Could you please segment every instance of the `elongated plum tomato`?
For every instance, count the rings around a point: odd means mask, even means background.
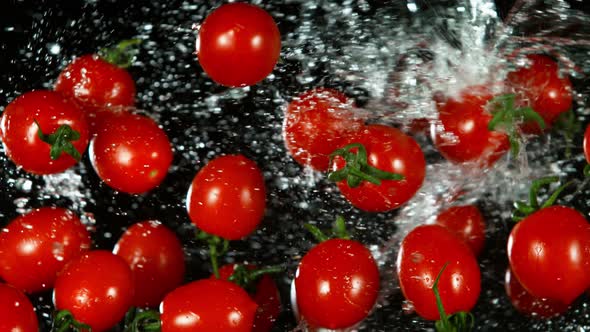
[[[398,208],[412,198],[422,185],[425,175],[426,164],[422,150],[415,140],[395,128],[382,125],[368,125],[357,133],[348,137],[344,144],[360,143],[366,148],[368,164],[380,170],[403,175],[404,180],[382,180],[380,185],[364,181],[358,187],[352,188],[344,180],[337,183],[341,193],[351,204],[360,209],[370,212],[383,212]],[[341,169],[346,163],[344,159],[338,156],[333,161],[332,170]]]
[[[502,132],[489,130],[488,125],[493,116],[486,110],[486,106],[493,96],[486,87],[475,86],[461,91],[460,96],[437,102],[437,107],[442,128],[432,127],[431,134],[432,139],[439,152],[448,160],[454,163],[460,163],[469,162],[474,163],[480,167],[490,167],[508,151],[509,147],[508,136]]]
[[[445,311],[449,315],[460,311],[469,312],[475,305],[480,293],[480,270],[476,260],[471,250],[464,242],[445,227],[438,225],[423,225],[415,228],[403,239],[397,259],[397,272],[401,289],[406,299],[411,302],[416,312],[422,317],[429,320],[436,320],[440,318],[432,288],[435,280],[445,263],[449,263],[440,277],[438,288]]]
[[[105,331],[115,326],[123,317],[132,304],[134,292],[133,275],[128,265],[122,258],[104,250],[89,251],[79,258],[68,263],[56,280],[53,296],[53,301],[57,310],[67,310],[71,312],[76,320],[89,325],[93,331]]]
[[[0,311],[4,314],[0,322],[0,331],[15,332],[37,332],[39,331],[37,318],[33,307],[26,295],[12,286],[0,283]]]
[[[275,282],[271,276],[267,275],[263,275],[260,279],[255,282],[255,286],[253,289],[253,293],[250,293],[250,297],[255,301],[258,306],[255,317],[252,332],[270,332],[281,311],[281,304],[279,291]],[[222,280],[227,280],[231,277],[235,270],[235,264],[230,264],[222,266],[219,270],[220,278]],[[257,269],[256,267],[248,264],[247,268],[251,270]],[[213,274],[210,278],[216,278]]]
[[[228,240],[235,240],[245,237],[254,231],[263,218],[266,205],[266,193],[263,175],[255,163],[242,155],[228,155],[215,158],[199,171],[193,180],[187,194],[187,210],[192,223],[204,232],[218,236]]]
[[[568,305],[553,300],[534,297],[524,289],[518,280],[514,276],[509,267],[505,275],[505,287],[506,293],[514,307],[520,312],[526,315],[538,318],[548,318],[556,316],[564,312],[568,309]]]
[[[212,331],[245,332],[252,331],[257,305],[241,287],[229,281],[213,279],[202,279],[180,287],[168,294],[164,299],[160,307],[162,332],[208,332]]]
[[[128,264],[133,272],[135,289],[133,305],[137,307],[157,307],[166,294],[181,284],[184,279],[185,268],[184,253],[181,243],[173,232],[157,221],[146,221],[132,225],[121,237],[114,248],[113,253],[123,258]]]
[[[583,215],[574,209],[563,206],[550,206],[534,213],[517,223],[510,233],[507,246],[507,251],[511,269],[516,277],[525,289],[534,297],[551,299],[568,305],[590,287],[590,227]]]
[[[156,122],[149,117],[121,110],[117,112],[109,112],[101,122],[97,124],[97,132],[90,145],[89,154],[92,165],[99,177],[108,185],[114,189],[127,193],[134,194],[144,193],[157,187],[165,178],[173,158],[172,148],[166,133],[160,128]]]
[[[92,54],[78,57],[65,67],[58,77],[55,86],[55,90],[68,97],[73,98],[82,105],[86,112],[96,109],[114,106],[133,106],[134,102],[136,89],[134,81],[131,76],[126,70],[108,62],[97,55]]]
[[[331,239],[317,245],[304,256],[299,265],[294,281],[296,298],[294,300],[299,314],[311,327],[335,329],[347,328],[366,318],[374,305],[380,288],[380,281],[378,268],[369,250],[357,241],[341,239]]]
[[[479,255],[484,245],[485,239],[485,228],[486,228],[483,216],[477,207],[473,205],[463,205],[450,207],[439,214],[436,219],[436,223],[447,228],[462,239],[465,243],[469,245],[475,256]]]
[[[353,111],[353,101],[343,94],[335,90],[324,88],[318,88],[306,92],[293,99],[286,109],[283,129],[283,135],[286,146],[291,156],[301,165],[307,165],[318,171],[326,171],[329,167],[329,155],[335,150],[343,146],[343,141],[349,136],[361,129],[364,125],[363,120],[356,116]]]
[[[589,124],[586,128],[584,135],[583,143],[583,147],[584,155],[586,159],[587,163],[589,163],[590,165],[590,126]]]
[[[269,75],[277,63],[281,48],[281,36],[275,21],[267,12],[257,6],[245,3],[229,3],[221,6],[208,15],[200,27],[196,47],[199,62],[204,70],[211,79],[221,85],[233,87],[254,85]]]
[[[35,121],[37,121],[44,134],[49,135],[55,133],[58,128],[63,125],[68,125],[81,136],[77,139],[70,142],[80,154],[84,153],[88,145],[89,135],[86,117],[76,104],[67,100],[60,94],[52,91],[40,90],[26,93],[13,100],[5,109],[0,120],[0,132],[6,155],[18,166],[30,173],[37,174],[52,174],[62,172],[76,164],[77,160],[64,152],[55,160],[51,159],[50,154],[51,145],[41,140],[38,136],[38,127]]]
[[[68,262],[90,249],[91,242],[90,235],[77,216],[70,211],[63,208],[43,207],[17,217],[0,232],[0,277],[8,283],[28,293],[32,293],[53,288],[57,275]]]
[[[530,106],[543,118],[548,130],[554,123],[559,115],[571,109],[573,92],[571,82],[567,76],[560,76],[558,64],[549,57],[542,55],[535,54],[527,56],[528,65],[515,71],[511,72],[507,75],[507,88],[509,93],[516,93],[517,97],[517,102],[523,106]],[[522,128],[524,132],[537,134],[542,131],[535,122],[523,124]]]

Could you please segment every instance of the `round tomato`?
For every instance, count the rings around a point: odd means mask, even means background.
[[[162,332],[171,332],[190,331],[194,332],[205,331],[239,331],[248,332],[252,331],[257,305],[241,287],[229,281],[213,279],[204,279],[189,283],[174,290],[165,297],[160,307]]]
[[[66,263],[79,256],[90,248],[91,242],[90,235],[77,216],[63,208],[45,207],[34,210],[15,219],[0,232],[0,277],[8,283],[28,293],[32,293],[49,289],[53,287],[57,275]]]
[[[91,112],[96,109],[113,106],[132,106],[134,102],[136,89],[134,81],[130,75],[126,70],[104,60],[97,55],[85,55],[75,59],[65,67],[58,77],[55,86],[55,90],[68,97],[76,99],[86,110]]]
[[[160,128],[156,122],[149,117],[124,111],[110,113],[107,118],[97,124],[97,132],[90,145],[89,153],[91,162],[98,176],[109,186],[119,191],[132,194],[144,193],[155,188],[164,180],[173,159],[172,147],[166,133]]]
[[[137,307],[155,307],[159,305],[164,296],[182,283],[184,279],[185,268],[184,253],[182,245],[174,233],[157,221],[146,221],[132,225],[121,237],[114,248],[113,253],[123,258],[128,264],[133,272],[134,277],[135,293],[133,305]]]
[[[516,93],[519,105],[532,107],[544,120],[548,129],[555,122],[559,115],[571,109],[573,92],[571,82],[567,76],[561,78],[559,71],[558,64],[549,57],[542,55],[533,54],[527,56],[528,66],[519,69],[513,72],[508,73],[507,78],[507,86],[510,93]],[[530,123],[525,123],[521,128],[528,133],[539,133],[542,131],[534,121]]]
[[[456,98],[449,98],[444,101],[436,102],[441,126],[434,126],[431,135],[434,143],[441,154],[448,160],[455,163],[472,162],[481,167],[488,167],[493,164],[507,152],[510,146],[508,136],[502,132],[489,130],[488,125],[493,116],[486,109],[487,104],[493,97],[486,87],[474,86],[465,90]]]
[[[505,290],[511,302],[516,309],[523,314],[533,316],[531,317],[546,318],[550,318],[558,315],[564,312],[568,309],[568,305],[560,302],[548,299],[538,298],[533,296],[525,290],[517,279],[513,275],[510,269],[508,268],[505,275]]]
[[[590,165],[590,126],[589,124],[586,128],[584,135],[583,146],[584,155],[586,159],[587,163],[589,163]]]
[[[264,275],[256,282],[253,293],[250,296],[258,306],[252,330],[254,332],[267,332],[271,331],[273,326],[281,311],[281,305],[279,291],[273,278],[268,275]],[[222,280],[227,280],[231,277],[235,270],[236,265],[234,264],[223,265],[219,270],[220,278]],[[255,266],[248,265],[247,268],[251,270],[257,269]],[[215,276],[210,277],[215,279]]]
[[[397,272],[401,289],[406,299],[411,302],[416,312],[422,317],[429,320],[438,320],[440,317],[432,287],[437,276],[445,264],[449,263],[440,278],[438,288],[445,312],[449,315],[459,312],[469,312],[475,305],[480,293],[480,270],[477,262],[470,248],[458,237],[445,228],[439,225],[423,225],[415,228],[403,239],[397,259]]]
[[[371,212],[384,212],[397,208],[412,198],[422,185],[425,175],[426,164],[423,153],[416,141],[399,130],[395,128],[382,125],[369,125],[356,134],[349,137],[344,144],[357,143],[361,144],[366,148],[368,165],[383,171],[404,175],[404,180],[383,180],[379,185],[365,181],[358,186],[353,188],[344,180],[337,183],[341,193],[351,204],[360,209]],[[346,163],[342,157],[335,157],[331,170],[336,171],[344,167]]]
[[[76,320],[90,326],[93,332],[105,331],[116,325],[123,317],[132,304],[134,292],[133,274],[126,262],[121,258],[107,251],[99,250],[86,253],[78,259],[70,262],[59,275],[56,281],[53,296],[53,300],[57,310],[69,310]]]
[[[575,210],[564,206],[550,206],[532,214],[521,221],[512,229],[508,241],[507,249],[510,266],[516,277],[525,289],[532,295],[539,298],[545,298],[560,302],[568,305],[590,287],[590,226],[582,214]]]
[[[307,165],[319,171],[326,171],[329,166],[329,155],[338,148],[342,147],[346,137],[361,129],[364,124],[361,119],[356,118],[352,108],[354,103],[343,94],[335,90],[323,88],[318,88],[306,92],[293,99],[286,110],[283,128],[284,141],[291,156],[301,165]]]
[[[5,108],[0,121],[0,131],[6,154],[15,164],[31,174],[47,174],[60,173],[76,164],[77,160],[71,154],[83,154],[88,144],[89,136],[87,120],[84,114],[74,103],[67,100],[56,92],[42,90],[25,93],[14,100]],[[42,140],[38,134],[39,126],[44,135],[53,135],[55,159],[52,158],[52,145]],[[75,137],[77,133],[80,137]]]
[[[222,85],[232,87],[254,85],[269,75],[274,68],[279,58],[281,47],[281,36],[276,24],[272,17],[265,11],[257,6],[245,3],[229,3],[221,6],[208,15],[200,27],[196,45],[198,59],[203,69],[212,80]]]
[[[215,159],[211,161],[197,173],[187,193],[187,208],[190,219],[198,228],[207,233],[229,240],[235,240],[243,238],[253,232],[261,221],[264,215],[266,204],[266,193],[263,175],[255,163],[242,155],[227,155]]]
[[[449,229],[469,245],[475,256],[479,255],[484,245],[485,239],[485,230],[486,226],[482,215],[478,208],[473,205],[465,205],[463,206],[454,206],[447,209],[439,214],[436,219],[436,223]]]
[[[0,283],[0,310],[3,314],[3,316],[0,320],[0,331],[15,332],[38,332],[38,321],[33,307],[27,296],[12,286]]]
[[[296,306],[298,314],[311,326],[333,329],[347,328],[366,318],[376,302],[380,287],[380,280],[378,268],[369,250],[358,242],[352,240],[338,239],[331,239],[317,245],[304,256],[299,265],[294,281],[296,298],[292,300]]]

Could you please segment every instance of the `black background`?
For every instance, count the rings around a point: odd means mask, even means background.
[[[0,105],[5,105],[16,96],[29,90],[50,87],[62,66],[74,56],[94,52],[101,47],[135,36],[146,22],[153,23],[148,42],[143,45],[136,64],[130,70],[137,83],[138,97],[137,106],[158,118],[174,144],[188,148],[176,149],[173,169],[160,187],[147,195],[131,196],[114,192],[99,181],[87,159],[74,171],[82,176],[83,188],[90,196],[83,207],[60,195],[37,195],[44,186],[42,179],[15,170],[14,165],[3,159],[0,174],[0,226],[17,216],[16,201],[26,197],[25,209],[52,204],[71,208],[96,221],[94,243],[96,247],[110,250],[127,225],[146,219],[159,219],[177,232],[185,245],[187,257],[187,281],[209,275],[209,268],[203,246],[192,239],[192,229],[184,208],[184,197],[190,181],[198,169],[214,156],[224,153],[242,153],[258,162],[265,173],[269,194],[267,215],[261,228],[251,238],[233,243],[228,261],[248,260],[260,264],[279,264],[288,261],[287,273],[277,277],[286,309],[276,325],[275,331],[287,331],[297,326],[289,309],[288,290],[297,262],[294,258],[310,247],[312,239],[300,229],[303,222],[314,221],[328,226],[337,211],[346,215],[350,226],[354,226],[358,238],[365,243],[384,243],[397,227],[391,223],[379,223],[390,218],[395,212],[373,216],[350,208],[326,181],[321,180],[311,189],[290,185],[285,187],[277,184],[274,172],[281,170],[283,177],[296,178],[302,169],[288,158],[281,145],[267,152],[265,138],[280,143],[280,125],[282,118],[279,105],[270,98],[277,91],[289,91],[292,95],[320,82],[312,82],[305,86],[297,82],[290,73],[298,72],[301,65],[293,60],[283,60],[278,66],[272,84],[252,87],[247,97],[237,101],[230,99],[219,101],[223,111],[210,114],[198,101],[227,90],[210,82],[203,74],[194,56],[189,52],[177,52],[180,43],[189,48],[194,45],[194,33],[190,29],[191,23],[198,22],[220,1],[195,1],[190,10],[181,10],[184,1],[24,1],[4,0],[0,10]],[[482,294],[474,313],[478,318],[477,329],[483,331],[568,330],[577,324],[588,325],[587,299],[581,299],[569,313],[548,323],[528,319],[515,312],[504,294],[503,276],[507,263],[504,247],[510,224],[488,213],[499,208],[487,200],[479,203],[495,230],[489,236],[484,253],[480,259],[483,276]],[[431,327],[431,323],[401,313],[401,295],[397,292],[387,301],[391,304],[377,310],[363,327],[367,331],[413,331]],[[283,36],[298,27],[298,4],[273,1],[263,6],[268,10],[295,15],[293,20],[275,16]],[[320,83],[344,90],[362,104],[371,93],[343,80],[327,78]],[[37,307],[43,332],[48,330],[47,318],[51,311],[51,292],[31,297]],[[25,178],[33,182],[32,193],[23,193],[11,179]],[[513,1],[497,0],[500,16],[505,16]],[[48,53],[48,43],[57,43],[62,47],[59,55]],[[393,6],[393,1],[369,1],[372,7]],[[294,197],[305,200],[309,205],[302,209]],[[573,6],[584,10],[582,1],[572,1]],[[319,67],[317,77],[326,76]],[[370,17],[371,11],[361,13]]]

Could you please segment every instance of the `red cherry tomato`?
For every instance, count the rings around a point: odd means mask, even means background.
[[[442,212],[437,216],[436,223],[447,228],[463,240],[472,250],[475,256],[479,255],[484,245],[485,239],[485,223],[482,215],[477,207],[473,205],[466,205],[464,206],[454,206],[449,208]]]
[[[225,331],[248,332],[252,331],[257,305],[241,287],[229,281],[212,279],[204,279],[195,281],[174,290],[165,297],[160,307],[162,332],[176,332],[187,331],[196,332]]]
[[[89,325],[93,332],[105,331],[115,326],[123,317],[132,304],[134,293],[133,275],[127,263],[121,258],[107,251],[99,250],[87,253],[78,259],[70,262],[59,275],[56,281],[53,296],[55,307],[59,310],[67,310],[71,312],[76,320]]]
[[[539,298],[545,298],[560,302],[568,305],[590,287],[590,226],[582,214],[575,210],[564,206],[550,206],[532,214],[521,221],[512,229],[508,242],[507,250],[511,268],[517,278],[525,289],[532,295]]]
[[[584,154],[587,162],[588,163],[590,164],[590,125],[588,125],[586,129],[584,134],[583,147]]]
[[[510,269],[508,268],[505,275],[505,290],[513,305],[519,312],[533,317],[544,318],[550,318],[558,315],[564,312],[568,309],[568,305],[555,301],[547,299],[537,298],[533,296],[525,290],[517,279],[513,275]]]
[[[438,288],[445,311],[449,315],[461,311],[468,312],[475,306],[480,293],[480,272],[478,264],[469,247],[458,237],[445,228],[439,225],[425,225],[417,227],[408,234],[402,242],[397,261],[397,272],[402,291],[406,299],[412,303],[417,313],[422,317],[429,320],[436,320],[440,318],[432,288],[435,280],[445,263],[449,263],[443,272],[439,281]]]
[[[264,215],[266,203],[266,194],[264,180],[262,173],[254,162],[241,155],[230,155],[215,158],[199,171],[193,180],[187,195],[187,208],[189,216],[193,224],[203,231],[230,240],[235,240],[245,237],[254,231]]]
[[[566,112],[572,108],[572,85],[568,77],[560,77],[558,64],[549,57],[542,55],[528,55],[526,59],[530,62],[528,66],[509,73],[507,76],[507,85],[509,92],[516,93],[520,104],[531,107],[544,119],[547,129],[551,127],[560,114]],[[523,124],[522,130],[528,133],[539,133],[542,131],[535,122]]]
[[[132,106],[134,102],[136,89],[134,81],[130,75],[126,70],[104,60],[97,55],[85,55],[75,59],[65,67],[58,77],[55,86],[55,90],[68,97],[76,99],[84,108],[87,111],[112,106]]]
[[[432,139],[440,153],[448,160],[455,163],[472,162],[477,164],[481,167],[489,167],[505,154],[509,148],[508,136],[504,133],[496,131],[488,131],[488,125],[493,116],[486,110],[486,106],[493,96],[485,87],[475,86],[463,91],[458,98],[450,98],[437,104],[442,129],[435,129],[432,133]]]
[[[30,301],[25,294],[10,285],[0,283],[0,310],[3,314],[0,320],[0,331],[13,332],[38,332],[38,321],[33,307]]]
[[[382,125],[368,125],[364,129],[348,138],[345,144],[360,143],[366,148],[368,164],[380,170],[404,175],[404,180],[384,180],[378,185],[364,181],[357,187],[351,189],[345,180],[336,183],[343,196],[354,206],[365,211],[374,212],[383,212],[397,208],[412,198],[422,185],[425,174],[425,161],[423,153],[416,141],[399,130],[395,128]],[[334,171],[342,168],[346,164],[343,158],[335,157],[332,167]]]
[[[173,154],[170,142],[166,134],[155,121],[146,116],[123,111],[109,114],[108,118],[98,124],[96,136],[91,141],[89,152],[92,164],[97,174],[106,184],[115,189],[126,193],[135,194],[144,193],[155,188],[164,180],[173,159]]]
[[[184,279],[185,268],[184,253],[182,245],[174,233],[157,221],[146,221],[132,225],[121,237],[114,248],[113,253],[123,258],[128,264],[133,272],[135,288],[135,294],[133,305],[137,307],[157,307],[166,294],[181,284]]]
[[[271,331],[275,321],[276,321],[281,311],[281,305],[279,293],[277,286],[273,278],[268,275],[263,275],[256,283],[253,294],[250,294],[250,296],[258,306],[252,332],[267,332]],[[236,264],[229,264],[223,266],[219,269],[220,279],[223,280],[228,280],[234,272]],[[251,270],[257,269],[255,266],[248,265],[247,268]],[[215,278],[214,274],[211,278]]]
[[[349,327],[359,322],[368,316],[376,301],[380,286],[379,271],[370,251],[358,242],[352,240],[338,239],[331,239],[317,245],[304,256],[299,265],[295,279],[296,306],[300,315],[310,326],[337,329]]]
[[[67,125],[80,134],[80,138],[70,143],[81,155],[85,151],[89,141],[88,125],[84,113],[74,104],[56,92],[40,90],[26,93],[13,100],[4,110],[0,124],[1,137],[8,157],[18,166],[30,173],[39,174],[47,174],[60,173],[76,164],[76,160],[70,155],[63,153],[55,160],[51,160],[50,153],[51,145],[41,140],[37,135],[38,127],[34,121],[38,122],[44,134],[48,135],[53,133],[62,125]]]
[[[349,136],[363,127],[363,121],[355,116],[352,109],[353,102],[343,94],[335,90],[323,88],[318,88],[306,92],[293,99],[286,110],[283,128],[283,134],[286,146],[291,156],[301,165],[308,165],[319,171],[326,171],[329,166],[329,155],[335,150],[343,146],[343,141]]]
[[[52,288],[58,273],[71,260],[78,257],[90,248],[91,242],[90,236],[84,225],[72,212],[62,208],[44,207],[17,217],[0,232],[0,277],[10,284],[28,293],[32,293]]]
[[[278,60],[281,48],[281,36],[276,24],[272,17],[264,10],[254,5],[243,3],[232,3],[223,5],[215,10],[207,16],[200,28],[196,46],[199,62],[203,69],[212,80],[222,85],[232,87],[253,85],[262,80],[270,74]]]

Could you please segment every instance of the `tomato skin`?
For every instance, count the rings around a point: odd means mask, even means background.
[[[222,5],[207,16],[200,28],[197,43],[198,60],[203,69],[212,80],[224,86],[233,87],[254,85],[269,75],[274,68],[279,58],[281,47],[281,36],[275,21],[266,11],[254,5],[243,3],[232,3]]]
[[[97,55],[92,54],[78,57],[65,67],[59,75],[54,87],[55,91],[59,92],[65,96],[76,99],[83,107],[87,111],[91,111],[95,109],[113,106],[133,106],[134,104],[136,90],[134,81],[130,74],[126,70],[104,60]]]
[[[439,214],[436,219],[436,223],[447,228],[464,241],[472,250],[475,256],[478,256],[483,248],[485,240],[485,229],[486,227],[484,219],[481,213],[477,207],[473,205],[463,205],[450,207]]]
[[[97,133],[91,142],[89,152],[90,161],[99,177],[108,185],[116,190],[131,194],[138,194],[147,192],[158,186],[164,179],[172,162],[173,154],[170,142],[166,134],[155,121],[146,116],[125,112],[110,113],[107,119],[102,120],[97,126]]]
[[[157,221],[145,221],[133,225],[126,230],[115,246],[113,253],[123,258],[131,268],[134,276],[135,293],[133,305],[137,307],[157,307],[166,294],[174,289],[182,283],[184,279],[185,270],[184,251],[181,243],[173,232]]]
[[[68,210],[54,207],[43,207],[22,215],[11,221],[0,233],[0,277],[8,283],[28,293],[34,293],[52,288],[58,274],[66,263],[88,251],[91,245],[90,235],[78,217]]]
[[[535,297],[551,299],[569,305],[590,286],[590,226],[582,214],[571,208],[563,206],[551,206],[533,213],[518,223],[512,230],[508,240],[507,251],[511,269],[518,280],[527,291]]]
[[[37,318],[33,306],[27,296],[17,289],[10,285],[0,283],[0,311],[4,315],[0,321],[0,331],[17,332],[37,332],[39,331]]]
[[[544,119],[547,131],[552,126],[557,119],[559,115],[571,109],[572,105],[573,93],[572,84],[568,77],[560,77],[559,72],[558,64],[549,57],[543,55],[534,54],[526,56],[531,65],[509,73],[507,76],[507,85],[509,92],[516,93],[518,98],[518,103],[524,106],[530,106]],[[537,134],[541,133],[541,129],[535,122],[523,124],[522,128],[524,132],[532,134]]]
[[[337,186],[344,197],[353,205],[362,210],[370,212],[383,212],[398,208],[412,198],[422,185],[425,175],[426,164],[422,150],[415,140],[395,128],[382,125],[369,125],[355,135],[351,136],[345,144],[360,143],[366,148],[368,164],[381,170],[404,175],[404,179],[400,181],[392,180],[384,180],[378,185],[364,181],[356,188],[349,187],[345,180],[338,182]],[[344,167],[345,163],[344,159],[340,157],[335,157],[331,168],[334,171]]]
[[[40,140],[37,134],[37,126],[34,121],[37,120],[42,129],[44,134],[51,134],[63,124],[67,124],[80,134],[80,139],[71,142],[77,151],[83,154],[88,146],[89,132],[86,117],[76,104],[67,100],[55,91],[39,90],[26,93],[18,97],[6,106],[0,121],[0,132],[6,155],[18,166],[30,173],[43,175],[63,172],[77,163],[75,159],[69,155],[64,153],[55,161],[50,158],[50,145]]]
[[[352,108],[353,101],[340,92],[325,88],[317,88],[308,91],[294,98],[286,109],[283,127],[283,135],[286,146],[291,156],[301,165],[308,165],[319,171],[326,171],[329,167],[329,155],[337,149],[343,146],[343,141],[350,135],[361,129],[364,124],[362,119],[356,118]]]
[[[252,233],[260,223],[264,215],[266,204],[266,192],[264,178],[258,166],[252,161],[242,155],[228,155],[214,158],[198,172],[192,182],[187,194],[187,210],[192,223],[204,232],[218,236],[228,240],[238,240]]]
[[[544,318],[549,318],[557,316],[568,310],[568,306],[569,305],[548,299],[537,298],[533,296],[524,289],[518,280],[513,274],[509,268],[508,268],[505,275],[505,289],[508,297],[515,308],[520,312],[531,317]]]
[[[206,332],[223,331],[250,332],[252,328],[257,308],[256,304],[242,288],[235,284],[225,280],[209,279],[202,279],[180,287],[168,294],[164,299],[160,307],[162,327],[162,332],[169,332],[192,331],[197,332],[202,331]]]
[[[590,165],[590,126],[589,124],[586,128],[584,135],[583,143],[583,147],[584,155],[586,159],[587,163],[589,163]]]
[[[252,330],[254,332],[270,332],[281,311],[281,304],[279,291],[275,282],[271,276],[267,275],[263,275],[256,283],[254,293],[249,295],[251,298],[258,306]],[[234,272],[236,264],[228,264],[219,268],[220,280],[228,280]],[[257,269],[256,267],[248,264],[247,268],[251,270]],[[213,274],[210,278],[216,278]]]
[[[378,268],[369,250],[357,241],[341,239],[331,239],[318,244],[307,253],[300,262],[295,279],[296,301],[297,309],[301,317],[312,327],[320,327],[332,329],[347,328],[366,318],[374,305],[380,288],[380,280]]]
[[[448,315],[461,311],[469,312],[476,303],[480,293],[480,270],[477,262],[469,247],[458,237],[444,227],[435,224],[418,226],[407,235],[402,242],[397,261],[397,272],[401,289],[406,299],[412,302],[416,312],[422,317],[428,320],[436,320],[440,318],[432,288],[435,280],[445,263],[449,263],[442,274],[438,286],[441,298],[445,311]]]
[[[493,116],[486,109],[486,105],[494,97],[486,87],[474,86],[462,91],[457,98],[449,98],[445,101],[436,102],[440,121],[444,129],[434,129],[431,133],[432,140],[439,151],[446,159],[454,163],[461,163],[470,162],[475,163],[480,167],[490,167],[507,152],[510,147],[508,137],[505,133],[488,130],[488,125]]]
[[[116,325],[123,317],[132,304],[134,292],[133,275],[127,264],[122,258],[104,250],[96,250],[85,254],[77,260],[71,261],[64,269],[57,278],[53,294],[53,301],[57,310],[69,310],[76,320],[89,325],[93,331],[105,331]]]

